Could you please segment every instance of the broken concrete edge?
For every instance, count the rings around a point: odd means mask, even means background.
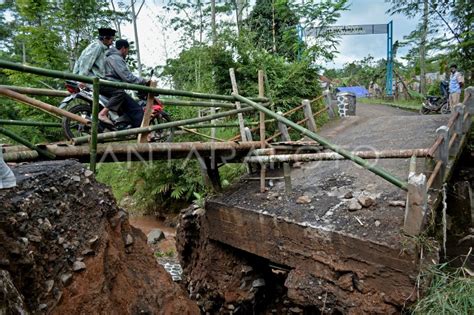
[[[410,174],[408,181],[409,185],[408,186],[407,199],[405,212],[403,229],[407,234],[412,236],[420,234],[422,230],[426,212],[427,212],[427,182],[425,174],[414,175],[416,174]]]
[[[209,202],[206,206],[206,217],[209,227],[209,234],[208,238],[242,250],[296,270],[302,270],[310,275],[331,284],[332,295],[338,296],[337,280],[341,272],[351,272],[356,275],[357,281],[362,280],[365,290],[353,293],[359,297],[369,293],[374,299],[383,304],[386,298],[392,296],[397,301],[392,304],[400,306],[414,301],[418,295],[413,293],[426,269],[439,261],[436,241],[428,243],[426,238],[405,236],[402,232],[397,246],[366,240],[349,233],[341,233],[321,226],[317,226],[304,222],[298,222],[279,216],[272,216],[264,212],[258,212],[234,206],[227,206],[217,202]],[[347,306],[352,303],[346,301]]]

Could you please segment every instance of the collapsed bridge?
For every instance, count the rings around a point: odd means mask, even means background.
[[[113,162],[147,157],[155,159],[195,157],[201,159],[209,182],[218,190],[220,184],[218,168],[220,162],[246,162],[251,169],[256,162],[260,165],[259,183],[249,178],[208,200],[202,222],[206,226],[209,239],[253,254],[290,270],[285,284],[290,297],[302,305],[330,306],[341,311],[394,312],[416,298],[417,278],[423,266],[438,261],[437,251],[426,252],[417,240],[429,226],[442,197],[441,187],[448,179],[467,141],[474,109],[473,87],[467,89],[464,104],[457,104],[452,115],[414,116],[400,112],[387,115],[357,116],[331,122],[331,126],[318,133],[307,101],[301,107],[305,112],[305,119],[298,124],[269,109],[264,98],[262,75],[259,97],[253,100],[239,95],[235,88],[232,96],[201,95],[189,92],[187,96],[234,102],[235,109],[202,118],[196,118],[155,126],[147,126],[122,132],[97,134],[97,107],[92,114],[92,135],[76,138],[71,143],[36,145],[15,138],[25,146],[4,148],[6,160],[11,162],[74,158],[90,163],[93,170],[96,161]],[[240,141],[200,143],[96,143],[170,127],[185,126],[251,110],[260,112],[259,127],[260,141],[249,141],[252,134],[241,128]],[[270,143],[265,132],[265,114],[279,123],[280,143]],[[35,68],[0,62],[0,67],[51,75]],[[139,86],[118,84],[122,87],[164,94],[173,91]],[[303,142],[294,142],[289,139],[288,126],[307,137]],[[63,73],[60,77],[81,80],[87,79]],[[110,83],[87,78],[97,85]],[[270,166],[282,163],[283,170]],[[300,167],[290,163],[305,161]],[[329,104],[323,111],[332,112]],[[301,123],[307,123],[307,128],[301,127]],[[369,113],[373,108],[364,108]]]

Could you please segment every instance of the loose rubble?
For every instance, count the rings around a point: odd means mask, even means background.
[[[7,295],[0,292],[0,314],[17,314],[18,310],[23,309],[22,313],[47,314],[95,314],[99,313],[122,314],[171,314],[171,309],[174,313],[200,314],[196,304],[188,299],[186,294],[156,262],[146,243],[146,237],[138,230],[129,225],[128,214],[117,206],[108,188],[96,182],[91,172],[75,161],[62,161],[20,165],[12,168],[17,180],[17,187],[0,191],[0,254],[0,290],[4,290],[1,274],[11,278],[18,295],[11,289]]]

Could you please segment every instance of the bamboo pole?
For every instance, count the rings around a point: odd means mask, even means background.
[[[260,134],[261,148],[264,149],[266,145],[266,140],[265,142],[266,137],[265,124],[265,113],[262,111],[259,112],[260,124]],[[263,70],[259,70],[258,73],[258,81],[259,97],[264,97],[264,74]],[[265,183],[266,169],[266,165],[262,163],[261,167],[260,178],[261,176],[260,185],[260,192],[262,193],[266,191]]]
[[[189,125],[186,127],[196,129],[215,128],[219,128],[234,127],[239,127],[239,123],[223,123],[221,124],[205,124]],[[245,124],[250,125],[257,125],[257,126],[261,123],[259,122],[248,122]],[[270,123],[276,121],[272,119],[270,120],[266,120],[265,123]],[[240,134],[239,137],[240,139]]]
[[[104,157],[104,155],[112,157],[116,157],[117,161],[128,161],[137,154],[141,154],[145,157],[153,157],[153,159],[184,158],[202,156],[208,156],[212,154],[219,156],[224,154],[230,160],[249,153],[254,149],[259,147],[260,142],[242,142],[238,143],[225,141],[227,142],[193,142],[171,143],[116,143],[98,144],[97,149],[97,156]],[[45,149],[56,155],[56,159],[64,159],[75,158],[86,162],[90,157],[90,149],[88,145],[72,146],[74,145],[46,145]],[[40,158],[37,152],[28,150],[30,151],[6,152],[4,158],[6,162],[33,161]]]
[[[150,125],[153,104],[154,102],[154,95],[150,93],[147,96],[147,101],[141,126],[142,127],[146,127]],[[142,143],[147,142],[147,137],[149,133],[143,133],[138,135],[138,137],[137,142]],[[150,82],[150,87],[156,87],[156,84],[157,85],[155,81]]]
[[[134,128],[126,130],[103,133],[98,135],[98,140],[101,141],[108,139],[118,138],[128,136],[136,135],[140,133],[171,128],[174,127],[185,126],[185,125],[207,121],[218,118],[233,115],[242,112],[252,111],[255,110],[251,107],[246,107],[239,110],[232,110],[215,114],[214,116],[210,116],[187,119],[165,123],[160,124],[147,127],[139,128]],[[73,143],[77,145],[89,142],[90,136],[83,136],[72,139]]]
[[[246,138],[244,120],[243,121],[243,116],[241,113],[237,115],[238,117],[239,128],[240,134],[242,141],[246,141],[250,140]],[[233,68],[230,68],[229,71],[232,87],[233,92],[235,93],[239,93],[234,70]],[[242,108],[240,102],[236,101],[234,106],[238,109]]]
[[[287,116],[291,114],[304,107],[304,104],[302,104],[282,114],[282,116],[286,117]],[[237,135],[232,138],[228,140],[231,141],[235,141],[239,139],[240,139],[240,135]],[[322,98],[322,96],[320,96],[310,101],[312,102],[316,101]],[[265,120],[266,123],[271,122],[275,122],[275,119]],[[257,127],[251,129],[252,132],[256,131],[259,128]],[[319,112],[315,114],[313,115],[316,116]],[[267,138],[267,142],[269,141]]]
[[[80,123],[85,125],[89,125],[90,121],[80,116],[58,108],[49,104],[40,101],[10,90],[4,88],[0,88],[0,95],[3,95],[23,103],[45,111],[52,114],[58,115],[63,117],[67,117]]]
[[[38,88],[22,87],[7,85],[0,85],[0,88],[4,88],[7,89],[23,94],[36,95],[43,96],[62,97],[66,97],[70,95],[70,93],[66,91],[61,90],[57,90]]]
[[[179,128],[187,132],[187,133],[191,133],[211,140],[216,140],[220,142],[225,142],[227,141],[219,138],[218,138],[206,135],[207,134],[200,133],[196,131],[180,126]]]
[[[279,131],[270,137],[265,140],[268,142],[274,139],[282,134],[281,131]],[[313,118],[314,117],[328,110],[328,108],[324,108],[313,114]],[[305,118],[297,122],[295,123],[299,125],[300,125],[304,123],[309,119],[307,118]],[[290,130],[292,129],[291,125],[289,128],[288,126],[288,130]]]
[[[180,106],[201,107],[214,107],[229,108],[234,109],[236,108],[234,104],[230,103],[221,102],[207,101],[209,102],[201,101],[189,101],[185,100],[169,99],[160,99],[161,103],[166,106]]]
[[[178,90],[173,90],[157,88],[152,88],[147,86],[104,80],[100,80],[100,85],[103,86],[113,87],[123,89],[133,90],[157,94],[181,96],[194,98],[219,100],[230,101],[235,101],[235,99],[231,96],[201,93]],[[41,75],[56,78],[73,80],[93,84],[93,78],[91,77],[69,73],[65,72],[34,67],[2,60],[0,60],[0,68],[4,68],[23,72]],[[268,102],[268,99],[256,98],[252,98],[250,99],[259,102]]]
[[[343,160],[348,158],[336,152],[323,152],[319,153],[295,154],[286,154],[268,155],[268,154],[246,157],[244,161],[252,163],[261,163],[284,162],[308,162],[313,161],[336,160]],[[402,150],[394,150],[372,151],[354,151],[349,153],[355,156],[367,159],[387,159],[385,158],[395,159],[417,157],[427,157],[428,149],[404,149]]]
[[[4,128],[0,127],[0,133],[23,145],[35,151],[39,154],[49,159],[55,159],[55,155],[47,150],[42,149],[31,143],[27,140]]]
[[[31,121],[13,120],[8,120],[0,119],[0,125],[12,125],[27,126],[46,127],[59,127],[63,126],[60,123],[46,122]]]
[[[232,94],[236,99],[247,104],[260,111],[261,111],[293,128],[304,135],[318,142],[326,148],[338,153],[374,173],[400,188],[404,190],[407,190],[408,183],[391,174],[382,168],[372,165],[360,157],[352,155],[350,152],[338,146],[331,143],[319,135],[305,128],[300,126],[286,118],[277,114],[266,108],[248,99],[237,94]]]
[[[99,91],[100,85],[99,80],[96,76],[93,80],[93,95],[92,118],[91,138],[90,145],[90,170],[95,173],[96,171],[96,164],[97,148],[98,126],[99,101]]]

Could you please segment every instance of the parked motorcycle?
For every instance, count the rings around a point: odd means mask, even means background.
[[[65,84],[70,95],[61,101],[59,108],[66,109],[70,112],[90,120],[92,116],[93,92],[89,87],[78,82],[68,80]],[[108,117],[114,123],[112,125],[99,121],[98,129],[99,133],[110,131],[116,131],[130,129],[132,128],[131,120],[126,114],[109,110]],[[65,136],[69,139],[90,134],[90,127],[79,123],[64,116],[62,121],[62,125]],[[170,115],[164,111],[164,107],[159,99],[155,96],[150,121],[150,125],[154,125],[171,121]],[[174,134],[174,128],[170,128],[151,132],[148,139],[155,142],[171,142]],[[145,111],[146,103],[147,93],[138,93],[138,103]],[[105,96],[99,94],[99,111],[107,104],[108,100]]]
[[[440,88],[442,96],[427,96],[425,100],[422,104],[420,111],[420,113],[424,115],[433,113],[450,114],[449,97],[448,82],[444,81],[440,81]]]

